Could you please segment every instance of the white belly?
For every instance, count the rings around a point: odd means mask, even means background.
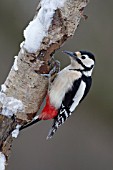
[[[67,91],[72,88],[73,84],[73,83],[75,80],[80,78],[81,77],[81,73],[79,73],[75,71],[71,71],[68,69],[66,69],[70,67],[68,65],[68,67],[59,72],[58,76],[57,77],[54,81],[51,87],[51,90],[49,92],[50,102],[54,107],[58,109],[61,106],[62,102],[63,99]]]

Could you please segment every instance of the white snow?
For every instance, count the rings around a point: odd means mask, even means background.
[[[4,115],[10,118],[11,116],[12,118],[13,114],[15,114],[19,111],[24,111],[24,106],[22,102],[22,101],[15,99],[17,98],[11,97],[7,97],[4,93],[0,92],[0,101],[3,105],[3,107],[1,108],[3,108],[1,113],[0,114]]]
[[[30,53],[35,53],[40,47],[42,41],[44,37],[46,37],[48,34],[48,30],[52,21],[52,19],[56,9],[59,8],[63,7],[66,0],[42,0],[41,3],[41,7],[38,13],[38,14],[34,20],[30,22],[26,29],[24,31],[25,42],[24,43],[24,48]]]
[[[2,92],[6,92],[7,87],[5,86],[7,85],[3,84],[1,86],[1,90]]]
[[[5,155],[1,152],[0,153],[0,170],[5,170],[6,160],[6,159]]]
[[[24,40],[22,43],[21,41],[20,48],[22,48],[24,44]]]
[[[24,45],[24,41],[22,42],[21,42],[20,46],[21,50],[21,54],[24,54],[24,47],[23,49]]]
[[[12,137],[17,138],[19,134],[19,128],[22,126],[18,124],[15,129],[15,130],[12,131]]]
[[[18,69],[18,68],[17,64],[18,56],[14,56],[15,60],[14,61],[13,67],[16,72]]]

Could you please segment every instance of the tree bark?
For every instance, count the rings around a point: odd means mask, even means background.
[[[2,89],[0,97],[0,111],[1,112],[0,117],[0,150],[5,156],[7,162],[9,157],[12,143],[13,139],[11,133],[15,128],[17,124],[23,124],[33,119],[40,107],[46,95],[48,87],[48,79],[40,74],[47,74],[54,67],[56,63],[52,56],[55,52],[55,50],[59,49],[68,38],[72,37],[79,24],[80,20],[83,15],[83,11],[89,0],[66,0],[63,7],[56,9],[53,15],[52,21],[48,30],[48,34],[43,39],[40,46],[35,53],[30,53],[22,46],[18,54],[17,63],[18,69],[14,69],[14,64],[4,84],[5,88],[6,89]],[[16,111],[11,108],[10,111],[10,105],[12,101],[12,97],[18,101],[21,101],[22,107],[17,109]],[[9,117],[2,114],[6,111],[10,112],[8,111],[14,112],[12,117]],[[37,8],[35,17],[37,16],[41,8],[41,4]],[[38,41],[38,34],[37,39]]]

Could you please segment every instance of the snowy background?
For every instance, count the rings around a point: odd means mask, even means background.
[[[113,170],[113,93],[113,23],[113,9],[112,11],[113,4],[113,0],[103,1],[94,0],[96,1],[91,1],[85,10],[85,14],[89,16],[87,21],[81,20],[81,23],[76,32],[76,34],[73,39],[69,40],[56,54],[56,58],[61,61],[62,68],[69,63],[69,59],[60,52],[63,50],[68,50],[72,51],[83,50],[83,49],[91,51],[96,55],[96,65],[93,77],[93,86],[88,96],[77,109],[75,113],[68,120],[57,132],[52,140],[45,140],[52,122],[48,121],[40,123],[40,124],[28,129],[21,133],[17,140],[14,141],[12,151],[12,155],[7,170],[46,170],[44,169],[53,170]],[[38,0],[9,0],[11,1],[1,0],[0,3],[0,84],[3,83],[13,63],[14,58],[17,54],[19,50],[19,45],[23,40],[23,31],[33,17],[38,3]]]

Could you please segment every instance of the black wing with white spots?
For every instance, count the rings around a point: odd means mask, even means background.
[[[92,83],[91,77],[87,77],[83,75],[82,78],[79,79],[74,82],[73,87],[73,88],[66,93],[64,99],[60,108],[58,114],[54,119],[53,125],[47,137],[47,138],[51,138],[55,133],[60,126],[65,122],[72,113],[70,111],[71,105],[72,105],[74,101],[73,99],[77,92],[81,83],[81,81],[84,81],[86,83],[86,87],[84,92],[84,96],[83,94],[81,101],[80,99],[80,102],[84,99],[88,92],[91,86],[91,81]]]
[[[51,138],[54,134],[58,128],[60,126],[64,123],[71,114],[70,110],[69,110],[73,102],[74,102],[73,99],[76,93],[77,92],[81,82],[81,77],[80,79],[76,80],[73,85],[72,89],[69,90],[65,95],[64,99],[60,108],[58,114],[54,119],[53,125],[52,128],[49,133],[47,138]]]
[[[50,130],[48,135],[47,138],[51,138],[57,130],[59,126],[60,126],[66,121],[64,120],[68,120],[67,119],[71,114],[71,113],[67,107],[63,106],[63,103],[59,111],[59,114],[55,117],[57,118],[54,118],[53,126],[52,126],[51,130]]]

